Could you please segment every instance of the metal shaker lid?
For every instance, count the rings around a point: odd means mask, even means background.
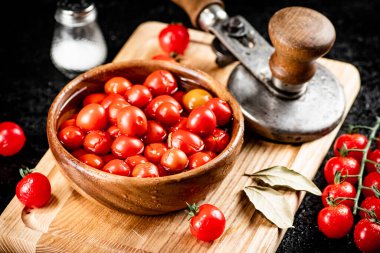
[[[97,12],[93,1],[87,0],[59,0],[57,3],[57,7],[55,15],[55,20],[60,23],[67,26],[75,27],[84,25],[89,23],[95,21],[97,16]]]

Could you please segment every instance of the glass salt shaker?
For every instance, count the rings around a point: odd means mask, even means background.
[[[56,25],[51,48],[51,59],[56,68],[69,78],[71,78],[92,68],[102,64],[106,60],[107,54],[107,46],[99,26],[96,21],[97,15],[97,11],[93,2],[88,0],[61,0],[57,2],[57,8],[55,14]]]

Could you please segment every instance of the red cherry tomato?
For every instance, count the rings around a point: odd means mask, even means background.
[[[145,80],[144,84],[150,91],[153,95],[154,96],[166,95],[170,95],[176,92],[178,88],[177,82],[176,81],[174,77],[169,71],[163,70],[157,70],[148,75],[148,76]]]
[[[340,154],[340,150],[342,149],[344,144],[346,145],[347,149],[364,149],[366,146],[368,142],[367,137],[361,134],[342,134],[335,140],[333,148],[334,150],[334,155],[337,156],[341,156]],[[352,157],[356,159],[360,162],[362,160],[363,154],[362,152],[358,151],[349,151],[347,156]]]
[[[168,150],[163,154],[163,155],[161,159],[160,164],[165,170],[173,174],[183,172],[187,166],[189,162],[188,158],[185,153],[181,150],[179,149],[173,148]]]
[[[380,190],[380,174],[376,172],[372,172],[365,176],[365,177],[363,181],[363,186],[371,188],[375,187],[376,188],[379,190]],[[375,196],[375,194],[373,190],[364,189],[362,190],[365,197],[374,196]]]
[[[137,107],[133,106],[128,106],[128,107],[121,109],[118,114],[117,119],[117,127],[120,129],[121,133],[130,136],[141,137],[146,133],[147,129],[147,119],[143,111]]]
[[[181,117],[179,122],[171,127],[170,126],[170,131],[173,132],[174,132],[181,129],[184,130],[188,130],[187,128],[187,124],[188,118],[186,117]]]
[[[111,124],[116,124],[117,122],[117,118],[118,114],[121,110],[122,109],[131,105],[127,102],[123,100],[115,100],[109,105],[108,110],[108,116],[109,122],[113,123]]]
[[[101,130],[105,128],[107,124],[107,117],[105,109],[100,105],[98,104],[89,104],[82,108],[79,113],[76,120],[76,125],[82,129],[86,131],[97,130]]]
[[[344,176],[354,175],[358,175],[360,171],[360,166],[359,162],[355,159],[351,157],[331,157],[326,163],[324,167],[324,174],[325,178],[329,185],[330,184],[334,184],[334,180],[335,174],[337,171],[341,172],[341,181],[346,181],[354,185],[357,181],[357,177],[348,177],[344,178]]]
[[[109,173],[124,176],[128,176],[131,174],[131,170],[129,166],[123,160],[115,159],[110,161],[105,165],[104,166],[102,170]]]
[[[199,167],[205,164],[211,160],[213,160],[212,159],[209,154],[208,154],[204,152],[199,152],[190,156],[189,161],[189,169],[191,170]]]
[[[160,31],[158,39],[159,40],[159,44],[163,51],[169,54],[175,53],[176,54],[183,54],[186,49],[188,46],[190,39],[190,37],[187,29],[184,25],[180,24],[170,24]]]
[[[170,126],[174,125],[179,122],[180,118],[181,117],[177,107],[171,103],[169,102],[164,102],[157,108],[156,113],[156,120],[162,124],[166,126]]]
[[[17,124],[13,122],[7,121],[5,122],[1,122],[0,125],[0,155],[5,156],[12,156],[18,153],[23,147],[25,143],[26,139],[23,129]]]
[[[143,140],[145,144],[156,143],[164,142],[167,136],[167,133],[165,129],[158,123],[156,121],[148,120],[147,132],[143,138]]]
[[[204,144],[203,140],[197,135],[188,131],[184,130],[179,130],[170,134],[169,135],[168,142],[169,148],[177,148],[182,150],[188,156],[189,156],[197,152],[199,152],[203,150],[205,145]]]
[[[148,178],[155,177],[159,177],[159,172],[157,167],[155,164],[148,162],[146,163],[141,163],[135,166],[132,172],[132,177]]]
[[[105,97],[101,104],[103,108],[108,109],[108,108],[112,102],[117,101],[115,100],[120,101],[125,101],[124,97],[122,95],[118,94],[109,94],[109,95]]]
[[[376,149],[376,150],[370,152],[368,156],[368,159],[376,163],[380,164],[380,149]],[[380,170],[376,168],[376,165],[370,162],[367,162],[366,164],[366,168],[368,173],[373,172],[380,172]]]
[[[16,195],[20,202],[24,204],[26,207],[33,208],[39,208],[45,206],[49,202],[51,195],[51,185],[49,179],[44,175],[38,172],[28,174],[24,177],[17,183],[16,190]]]
[[[224,215],[220,209],[213,205],[209,204],[204,204],[199,207],[198,211],[193,204],[190,208],[190,213],[192,217],[190,221],[190,231],[193,236],[199,240],[208,242],[213,241],[220,237],[224,231],[226,221]]]
[[[111,154],[107,154],[102,156],[101,157],[103,161],[105,165],[106,164],[110,161],[115,159],[117,158],[113,155]]]
[[[78,127],[74,126],[68,126],[61,130],[58,135],[58,138],[64,147],[70,150],[73,150],[78,149],[83,145],[85,137],[85,133]]]
[[[71,119],[73,118],[69,119],[65,121],[60,125],[59,129],[61,130],[69,126],[76,126],[76,119]]]
[[[207,91],[203,89],[193,89],[184,94],[183,99],[183,104],[185,108],[189,111],[190,111],[199,107],[206,104],[212,97],[210,93]]]
[[[90,131],[86,136],[83,143],[84,149],[90,152],[94,153],[98,155],[104,155],[108,153],[110,151],[112,143],[112,139],[110,135],[106,132],[96,130],[94,131]]]
[[[153,163],[155,164],[159,164],[163,155],[167,150],[167,146],[163,143],[153,143],[146,146],[144,151],[144,155],[148,160],[148,161]]]
[[[106,94],[112,94],[110,93],[124,95],[127,90],[132,87],[132,83],[130,81],[123,77],[113,77],[107,81],[104,87],[104,89]]]
[[[202,152],[205,153],[211,157],[211,159],[214,159],[217,155],[215,152],[208,150],[207,151],[205,150]]]
[[[153,97],[151,93],[147,87],[143,85],[133,85],[132,88],[126,91],[125,96],[127,101],[134,106],[138,107],[141,109],[145,108],[153,98]]]
[[[102,169],[103,165],[104,167],[104,162],[100,156],[93,154],[85,154],[81,156],[80,155],[79,160],[82,162],[88,165],[97,169]]]
[[[371,211],[375,212],[377,218],[379,218],[380,216],[380,199],[375,197],[376,196],[371,196],[366,198],[365,198],[361,204],[361,208],[366,209],[370,211],[373,210]],[[360,217],[363,218],[371,218],[371,216],[366,212],[362,210],[360,212]]]
[[[74,157],[78,159],[82,156],[86,154],[89,154],[89,152],[84,150],[85,149],[78,149],[71,152],[71,153]]]
[[[112,152],[114,156],[120,159],[126,159],[127,157],[136,155],[141,154],[144,150],[144,146],[143,142],[139,139],[136,138],[123,135],[121,135],[115,139],[111,147]]]
[[[354,240],[355,244],[362,252],[369,253],[378,253],[380,249],[380,225],[368,219],[362,219],[355,225],[354,232]]]
[[[148,117],[152,119],[155,119],[157,109],[162,103],[167,102],[174,104],[177,108],[180,113],[182,113],[183,110],[180,104],[172,97],[168,95],[162,95],[154,98],[148,105],[145,109],[145,112]]]
[[[207,136],[211,135],[214,131],[216,127],[216,117],[214,113],[209,109],[207,107],[201,106],[191,111],[190,115],[189,115],[187,123],[187,127],[190,131],[200,135],[203,136]]]
[[[120,129],[118,129],[118,127],[114,125],[110,126],[107,130],[108,134],[113,138],[115,139],[116,138],[121,135]]]
[[[340,197],[342,197],[355,198],[356,194],[356,190],[352,184],[346,181],[339,184],[329,185],[323,190],[322,197],[322,202],[324,206],[329,206],[328,202],[327,201],[327,197],[329,196],[334,199]],[[348,199],[346,200],[341,200],[339,199],[335,202],[345,205],[350,208],[351,208],[355,205],[354,204],[353,200]]]
[[[126,159],[125,161],[129,167],[133,169],[136,165],[143,163],[147,163],[148,161],[149,160],[145,157],[140,155],[134,155],[136,156],[131,156]]]
[[[334,239],[342,238],[349,233],[353,225],[354,219],[350,209],[344,205],[340,204],[336,206],[329,206],[324,208],[319,212],[318,217],[318,225],[319,229],[326,237]]]
[[[227,146],[229,144],[230,138],[229,134],[227,132],[220,129],[216,128],[212,134],[212,135],[207,136],[204,140],[205,145],[205,149],[211,151],[218,153],[222,152]]]
[[[169,56],[161,54],[157,55],[152,56],[152,58],[150,59],[156,60],[160,60],[172,62],[176,62],[175,59]]]
[[[227,102],[219,98],[212,98],[204,105],[208,108],[215,114],[217,121],[217,125],[219,126],[223,126],[230,122],[232,117],[232,112],[230,107]]]
[[[92,103],[101,104],[104,99],[105,99],[106,95],[103,93],[94,93],[92,94],[91,94],[85,97],[85,99],[83,101],[83,106],[85,106]]]
[[[183,97],[185,93],[184,92],[184,91],[179,90],[173,94],[172,96],[182,107],[183,105]]]

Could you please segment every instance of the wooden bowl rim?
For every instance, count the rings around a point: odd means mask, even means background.
[[[63,155],[64,159],[77,162],[79,166],[73,166],[68,169],[75,169],[90,176],[103,180],[107,178],[112,181],[124,181],[127,183],[138,183],[150,185],[152,183],[165,183],[187,179],[199,176],[217,167],[212,165],[218,164],[228,156],[234,148],[238,147],[239,139],[243,138],[244,126],[244,119],[238,103],[226,88],[208,74],[206,72],[176,63],[166,61],[154,60],[127,60],[125,61],[113,62],[98,66],[77,76],[63,87],[53,101],[48,113],[47,124],[47,132],[49,145],[51,149],[55,149]],[[158,67],[170,71],[172,70],[202,79],[206,83],[212,84],[224,90],[229,102],[235,104],[232,108],[234,120],[239,119],[239,122],[236,123],[237,128],[235,138],[231,140],[224,150],[208,163],[196,169],[162,177],[149,178],[127,177],[105,172],[87,165],[76,158],[62,146],[57,136],[57,131],[53,128],[59,117],[54,118],[54,115],[59,115],[60,111],[58,105],[64,95],[66,90],[70,90],[83,81],[90,77],[98,75],[103,72],[114,70],[137,67],[142,65],[146,67]],[[65,170],[69,168],[61,168]]]

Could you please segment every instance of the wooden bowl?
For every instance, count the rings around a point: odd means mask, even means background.
[[[243,117],[239,105],[226,89],[206,73],[174,63],[154,60],[134,60],[123,62],[106,64],[95,68],[80,75],[68,83],[57,96],[50,107],[47,122],[47,133],[49,145],[62,174],[66,177],[74,189],[88,199],[93,200],[110,208],[125,212],[143,215],[153,215],[162,214],[186,208],[186,202],[191,203],[200,201],[225,178],[231,169],[234,162],[242,147],[244,126]],[[142,178],[126,177],[107,173],[88,166],[74,157],[62,146],[57,137],[57,129],[60,124],[74,113],[86,95],[96,92],[103,91],[104,83],[113,76],[123,76],[135,83],[142,83],[148,74],[159,69],[165,69],[174,74],[181,84],[205,88],[215,96],[222,98],[229,103],[232,109],[233,117],[231,139],[226,149],[210,162],[196,169],[169,176],[156,178]]]

